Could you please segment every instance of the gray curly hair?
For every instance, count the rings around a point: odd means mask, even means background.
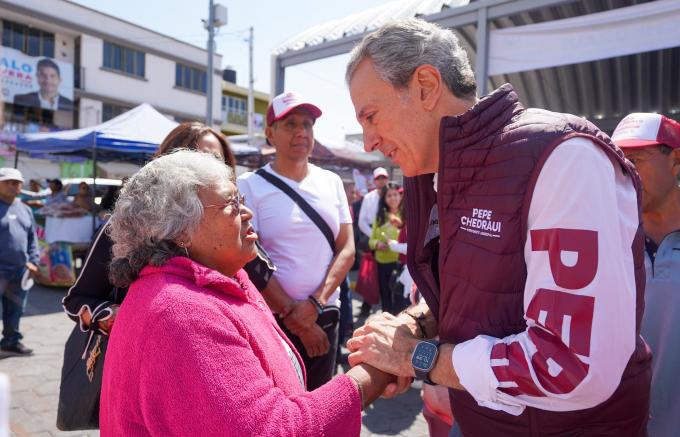
[[[125,184],[121,191],[107,229],[113,242],[113,255],[109,270],[109,277],[112,283],[119,287],[127,287],[136,279],[142,268],[149,264],[157,266],[162,265],[170,258],[184,253],[175,241],[190,238],[198,226],[203,216],[203,206],[198,196],[199,189],[233,181],[233,172],[227,165],[210,154],[181,149],[175,152],[155,159],[147,164]]]
[[[368,35],[352,50],[346,71],[346,81],[348,85],[358,65],[365,59],[371,59],[380,78],[398,89],[406,88],[414,72],[419,66],[427,64],[437,68],[448,88],[456,97],[466,99],[476,97],[476,80],[466,52],[461,46],[454,32],[423,20],[412,18],[389,22]]]

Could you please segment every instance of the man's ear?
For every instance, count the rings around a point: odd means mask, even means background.
[[[273,146],[274,144],[272,140],[273,132],[273,130],[272,126],[267,126],[265,129],[265,135],[268,141],[267,141],[269,145]]]
[[[414,72],[411,80],[410,87],[414,87],[415,97],[420,103],[425,111],[429,111],[433,110],[440,99],[444,85],[440,72],[437,68],[429,64],[425,64],[418,67]]]
[[[671,161],[672,159],[672,172],[675,177],[678,178],[680,177],[680,148],[676,148],[671,150],[670,157]]]

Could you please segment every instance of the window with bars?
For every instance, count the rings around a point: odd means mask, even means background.
[[[180,63],[176,63],[176,77],[175,84],[177,87],[204,93],[206,93],[207,87],[207,75],[206,71],[200,70]]]
[[[104,41],[103,50],[103,67],[115,70],[138,77],[145,77],[145,53],[143,52],[106,41]]]
[[[18,50],[30,56],[38,57],[39,56],[54,58],[55,46],[55,37],[53,33],[48,32],[32,27],[7,20],[2,20],[3,29],[2,34],[2,45],[8,47]]]

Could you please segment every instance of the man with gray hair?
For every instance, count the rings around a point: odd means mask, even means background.
[[[357,330],[348,344],[350,365],[365,362],[400,377],[400,388],[405,388],[412,376],[449,388],[455,420],[465,436],[563,435],[569,431],[587,435],[644,435],[648,414],[651,357],[639,333],[644,301],[643,235],[638,212],[639,181],[635,170],[609,138],[586,120],[570,115],[523,107],[511,85],[505,84],[486,96],[477,99],[475,79],[466,55],[453,32],[415,18],[389,23],[364,38],[351,54],[346,76],[367,151],[379,150],[401,167],[406,178],[406,221],[408,228],[408,267],[427,304],[408,309],[396,317],[384,313]]]

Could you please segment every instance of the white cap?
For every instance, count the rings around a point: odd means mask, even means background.
[[[22,173],[18,169],[5,167],[0,169],[0,181],[4,181],[13,180],[22,182],[25,182]]]
[[[294,109],[298,108],[302,108],[308,111],[315,120],[322,115],[322,111],[315,105],[311,103],[300,95],[293,92],[288,92],[276,96],[272,101],[267,110],[266,118],[267,126],[271,126],[274,122],[283,118]]]
[[[680,148],[680,124],[673,120],[660,114],[650,113],[632,113],[627,116],[619,123],[611,137],[612,141],[620,148],[636,148],[662,144],[672,148]]]
[[[390,178],[386,169],[382,167],[377,167],[379,168],[374,169],[373,174],[373,178],[376,179],[379,177],[383,177]]]

